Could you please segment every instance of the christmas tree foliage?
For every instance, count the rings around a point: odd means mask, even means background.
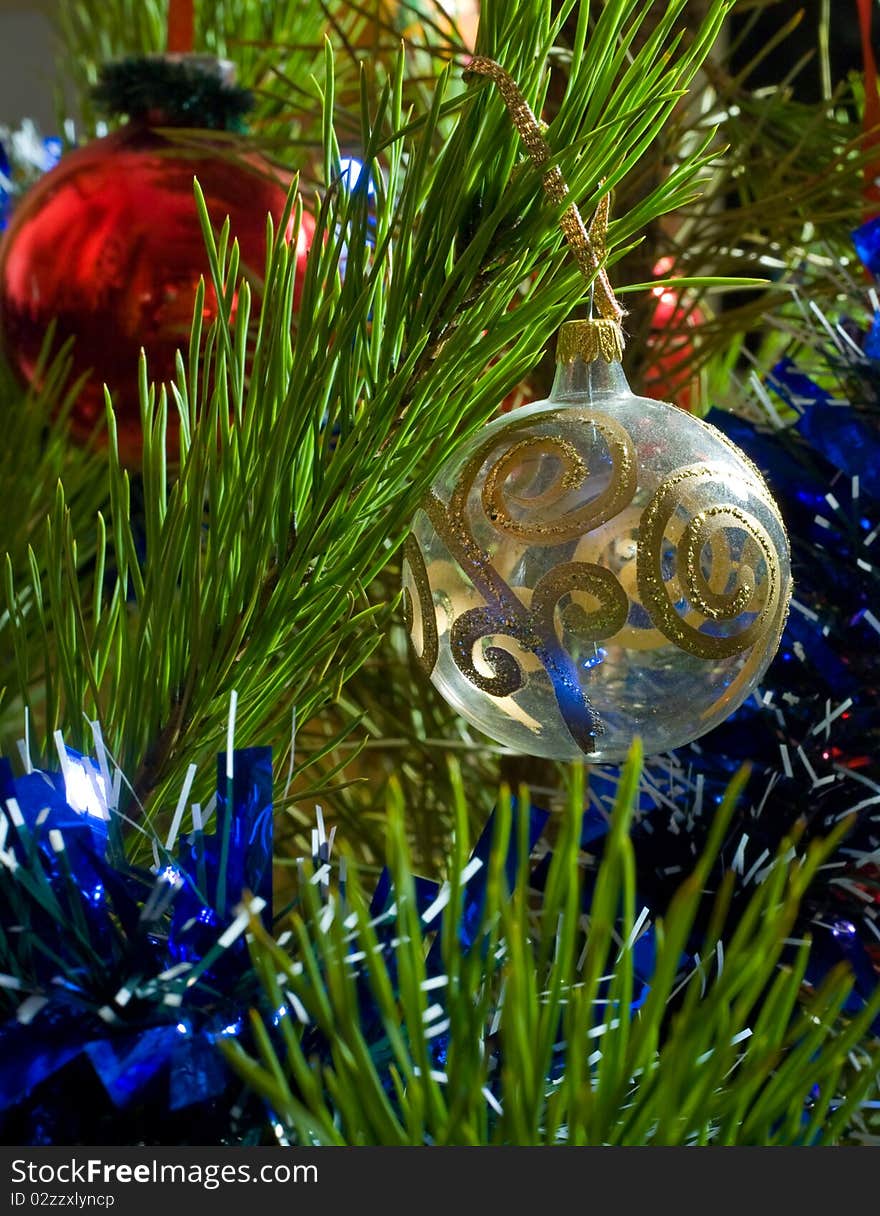
[[[624,773],[599,875],[590,894],[588,928],[583,927],[578,858],[584,787],[575,780],[538,911],[529,906],[528,816],[511,814],[509,798],[502,798],[488,849],[467,863],[465,818],[459,804],[458,848],[445,885],[428,905],[411,880],[399,804],[388,807],[391,900],[369,906],[356,875],[323,903],[310,883],[291,927],[298,948],[292,958],[255,924],[251,952],[275,1015],[263,1021],[253,1014],[254,1048],[250,1057],[233,1038],[223,1043],[224,1055],[271,1107],[282,1133],[301,1143],[468,1144],[832,1144],[850,1126],[874,1080],[876,1061],[860,1044],[880,1004],[880,993],[842,1030],[836,1024],[852,984],[841,967],[799,1007],[809,945],[803,942],[790,963],[779,966],[804,891],[837,842],[830,838],[791,867],[784,842],[772,880],[760,885],[735,925],[726,922],[732,883],[719,890],[703,940],[704,958],[682,979],[679,966],[709,873],[743,782],[740,774],[717,813],[707,848],[676,895],[649,954],[639,945],[633,848],[627,833],[640,768],[635,756]],[[280,1042],[272,1044],[271,1025],[280,1028]]]
[[[168,804],[189,763],[208,762],[223,740],[230,692],[239,694],[238,741],[245,745],[288,734],[293,709],[302,728],[327,704],[385,635],[390,611],[366,592],[400,544],[426,485],[460,438],[482,423],[537,360],[549,334],[585,294],[577,269],[566,256],[557,223],[562,208],[548,205],[526,165],[504,107],[486,86],[462,86],[462,65],[447,65],[420,111],[404,106],[405,50],[362,96],[361,171],[355,182],[342,175],[334,125],[336,59],[328,45],[312,104],[325,107],[319,162],[325,189],[299,308],[292,324],[293,257],[285,240],[271,242],[258,313],[246,284],[239,289],[236,245],[221,216],[202,215],[220,318],[206,335],[197,324],[173,385],[149,387],[149,361],[141,368],[144,453],[137,488],[144,504],[134,513],[132,476],[108,456],[107,505],[96,526],[75,535],[62,488],[42,543],[46,577],[12,569],[11,625],[17,655],[16,682],[31,703],[37,675],[43,674],[42,706],[25,703],[46,740],[63,724],[68,743],[83,748],[94,717],[148,814]],[[546,135],[562,150],[569,186],[586,210],[637,161],[714,42],[726,5],[716,4],[700,36],[681,45],[676,4],[629,63],[627,53],[647,6],[611,5],[590,38],[587,9],[582,10],[565,98]],[[505,47],[507,64],[538,110],[548,85],[546,63],[563,18],[528,4],[484,7],[480,38],[488,50]],[[609,230],[609,249],[621,247],[654,218],[692,197],[695,176],[710,154],[698,143],[689,158]],[[168,410],[181,411],[182,447],[165,455]]]
[[[172,382],[152,383],[149,342],[130,379],[140,392],[141,464],[121,461],[112,395],[90,447],[69,442],[67,424],[79,387],[50,330],[31,389],[5,372],[4,616],[0,620],[0,722],[5,756],[0,834],[0,991],[5,1007],[2,1115],[8,1140],[187,1142],[193,1112],[217,1142],[468,1144],[826,1144],[869,1137],[880,1004],[867,939],[873,931],[873,827],[876,660],[856,654],[871,623],[873,506],[858,505],[859,473],[838,460],[852,493],[843,508],[832,455],[798,419],[846,385],[842,409],[874,378],[860,288],[841,301],[839,266],[860,213],[865,152],[852,82],[812,109],[781,87],[758,94],[719,48],[734,1],[483,0],[474,48],[435,4],[213,4],[196,4],[196,50],[231,58],[253,102],[247,134],[219,134],[232,159],[257,145],[294,176],[285,214],[268,220],[266,264],[244,271],[235,231],[193,184],[207,266]],[[676,349],[676,376],[766,425],[711,415],[767,473],[792,533],[797,600],[780,655],[757,696],[726,726],[669,758],[577,771],[502,755],[443,705],[406,650],[399,597],[401,549],[417,506],[445,460],[525,381],[540,387],[545,344],[590,293],[561,236],[560,217],[572,198],[587,217],[614,191],[606,259],[632,308],[631,375],[650,384]],[[93,90],[103,63],[165,50],[166,5],[78,0],[59,19],[80,95],[83,137],[100,121]],[[471,49],[504,65],[536,113],[571,196],[551,202],[493,85],[466,73]],[[808,294],[846,334],[830,352],[799,311]],[[671,257],[672,312],[658,332],[649,283]],[[288,238],[306,211],[316,223],[304,271]],[[814,397],[791,379],[809,350]],[[70,1086],[87,1086],[91,1100],[73,1110]],[[833,500],[827,528],[810,520]]]

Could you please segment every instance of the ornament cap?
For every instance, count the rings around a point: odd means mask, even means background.
[[[209,54],[189,52],[162,52],[145,56],[147,61],[181,65],[196,72],[215,79],[222,88],[231,89],[237,85],[237,73],[235,64],[230,60]]]
[[[576,320],[563,323],[557,339],[556,364],[570,364],[578,360],[589,363],[601,358],[608,363],[619,361],[622,357],[624,349],[623,331],[619,322],[610,318],[594,318],[587,320]]]
[[[244,117],[252,107],[253,99],[249,91],[236,85],[234,66],[228,61],[210,55],[170,53],[128,58],[103,66],[98,84],[93,91],[94,100],[108,113],[152,126],[179,126],[212,130],[244,131]]]

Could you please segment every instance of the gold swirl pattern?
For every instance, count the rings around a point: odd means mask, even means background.
[[[641,603],[637,583],[637,546],[641,509],[631,504],[609,523],[580,539],[573,554],[573,560],[589,562],[613,571],[627,597],[628,605],[637,605]],[[654,651],[668,643],[664,635],[651,625],[646,613],[641,616],[630,614],[623,626],[614,637],[615,645],[624,650]]]
[[[631,438],[623,426],[608,416],[593,412],[578,410],[578,421],[599,433],[605,441],[611,461],[610,477],[606,488],[579,509],[547,517],[547,509],[561,503],[588,481],[589,474],[586,464],[572,443],[555,435],[533,435],[514,444],[493,464],[486,475],[481,496],[484,513],[497,530],[521,540],[546,545],[576,539],[598,527],[617,515],[631,502],[636,490],[637,476],[635,454]],[[526,461],[538,461],[549,456],[558,464],[559,474],[548,488],[530,496],[505,492],[505,481]],[[478,451],[463,473],[463,478],[475,478],[495,442],[491,442]],[[470,484],[465,487],[460,483],[463,493],[456,493],[456,504],[467,501]],[[545,416],[547,421],[554,421],[557,412]],[[511,506],[519,508],[520,514],[514,517]]]
[[[522,690],[540,664],[549,679],[563,722],[582,753],[596,752],[604,726],[585,692],[583,672],[563,640],[574,635],[578,645],[603,642],[628,650],[659,649],[670,644],[698,658],[719,662],[753,650],[718,699],[732,698],[756,674],[766,650],[756,645],[781,628],[786,609],[779,553],[768,530],[752,511],[729,501],[730,467],[708,463],[688,465],[664,478],[643,509],[636,501],[638,475],[634,442],[625,426],[602,412],[570,407],[528,416],[504,428],[507,445],[499,456],[497,433],[478,446],[457,475],[447,504],[431,492],[423,508],[453,562],[465,573],[482,604],[449,616],[449,647],[453,663],[468,682],[491,697],[506,698]],[[414,537],[409,538],[404,552],[417,591],[422,625],[422,665],[431,672],[438,658],[438,622],[424,557]],[[508,584],[516,562],[525,562],[532,546],[550,547],[577,540],[576,549],[540,577],[532,589]],[[605,445],[610,475],[596,475],[576,442],[552,431],[552,424],[563,414]],[[524,547],[510,549],[504,563],[493,559],[476,539],[479,508],[491,529]],[[747,485],[784,538],[784,527],[763,479],[749,468]],[[404,600],[408,626],[413,629],[413,604],[407,590]],[[584,503],[594,476],[600,489]],[[494,642],[505,637],[513,643],[512,650]]]
[[[657,628],[679,648],[701,658],[718,660],[742,653],[764,637],[779,608],[781,591],[778,555],[764,526],[751,514],[738,506],[717,505],[696,512],[681,530],[675,545],[675,576],[667,583],[663,574],[664,539],[672,539],[679,510],[688,509],[688,498],[712,481],[723,484],[728,474],[721,466],[697,465],[680,469],[660,484],[641,518],[637,560],[639,596]],[[705,633],[677,610],[676,601],[685,598],[693,610],[714,623],[733,623],[746,612],[754,614],[750,622],[737,632],[726,636]],[[737,560],[730,554],[730,532],[744,535],[742,554]],[[702,572],[702,554],[708,546],[711,557],[708,578]],[[760,593],[756,585],[755,567],[760,560],[765,565]],[[767,505],[776,510],[768,496]]]
[[[522,668],[510,652],[500,647],[487,646],[482,655],[494,670],[493,676],[486,676],[477,669],[474,660],[474,647],[483,638],[500,635],[513,638],[524,650],[549,658],[550,666],[561,673],[567,665],[560,659],[558,635],[555,624],[555,611],[560,602],[573,591],[583,591],[598,601],[598,607],[588,613],[571,603],[567,607],[567,613],[577,609],[579,632],[591,639],[602,640],[618,632],[625,623],[629,605],[627,596],[610,571],[586,563],[572,562],[562,564],[547,573],[536,585],[529,610],[524,607],[513,615],[504,611],[500,614],[488,606],[467,610],[452,622],[450,642],[456,666],[477,687],[493,696],[502,697],[516,692],[524,683]]]
[[[416,653],[416,659],[429,677],[435,668],[439,652],[439,640],[431,587],[423,554],[416,538],[410,533],[405,541],[403,553],[404,560],[409,567],[416,590],[419,605],[422,634],[422,653]],[[404,622],[407,630],[412,638],[415,623],[412,599],[408,588],[404,587],[403,598]]]
[[[473,651],[476,643],[486,636],[499,635],[513,638],[524,650],[536,655],[550,679],[561,715],[577,746],[587,754],[595,750],[595,739],[605,729],[583,690],[575,663],[561,643],[555,625],[555,606],[569,588],[560,588],[555,579],[558,569],[553,570],[537,583],[529,609],[496,571],[488,555],[475,543],[464,515],[456,514],[431,492],[423,506],[436,532],[486,602],[486,609],[471,609],[453,622],[450,632],[451,654],[461,673],[478,688],[497,696],[507,695],[522,686],[522,670],[513,655],[499,647],[488,646],[483,655],[495,672],[490,678],[481,674],[474,663]],[[604,589],[595,576],[595,568],[584,564],[580,586],[594,594]],[[612,610],[600,605],[603,621],[609,621]]]
[[[576,613],[578,633],[588,641],[598,641],[608,639],[624,627],[629,609],[629,599],[612,572],[599,566],[581,562],[569,562],[560,564],[545,574],[536,585],[532,600],[531,610],[533,615],[552,626],[556,607],[565,596],[577,591],[585,592],[598,601],[598,607],[587,612],[574,603],[568,604],[567,615]]]
[[[513,619],[502,620],[490,606],[468,610],[453,621],[450,636],[451,649],[457,667],[476,687],[492,696],[503,697],[518,691],[524,683],[523,669],[510,652],[498,646],[487,646],[483,651],[483,657],[493,669],[495,675],[487,677],[478,670],[474,661],[474,647],[483,638],[500,634],[513,637],[520,642],[529,630],[521,628],[524,623]]]

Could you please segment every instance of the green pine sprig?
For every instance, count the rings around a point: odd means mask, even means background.
[[[210,757],[224,746],[229,695],[238,692],[237,744],[286,739],[294,708],[300,727],[338,698],[346,682],[384,638],[393,604],[373,601],[367,592],[402,541],[415,508],[444,460],[537,361],[546,341],[588,290],[562,245],[557,208],[547,202],[499,97],[482,84],[463,90],[458,66],[447,66],[430,91],[430,106],[415,113],[405,100],[407,52],[399,52],[392,72],[361,80],[361,156],[375,193],[342,182],[335,125],[336,57],[327,43],[321,81],[325,191],[316,206],[318,224],[294,316],[295,252],[270,224],[259,306],[227,221],[209,214],[196,187],[219,318],[202,332],[202,297],[196,303],[192,336],[172,386],[151,386],[147,361],[140,366],[143,520],[133,515],[130,474],[118,464],[112,403],[107,403],[109,504],[94,528],[97,559],[91,576],[79,574],[82,544],[61,485],[45,533],[34,545],[35,567],[8,589],[11,631],[19,651],[36,637],[42,653],[37,686],[33,666],[18,665],[20,696],[45,739],[60,727],[70,745],[88,746],[91,719],[99,719],[111,752],[133,780],[135,798],[150,816],[172,802],[186,764],[199,759],[207,783]],[[604,190],[638,160],[713,44],[729,2],[715,0],[705,26],[683,47],[674,26],[685,0],[675,0],[661,29],[625,61],[619,54],[650,5],[608,4],[589,39],[583,21],[575,76],[547,135],[573,190],[588,214]],[[575,0],[556,8],[546,0],[489,3],[484,6],[480,47],[503,58],[537,110],[547,89],[547,58]],[[707,161],[700,145],[674,176],[610,227],[609,248],[614,251],[636,228],[675,203]],[[181,416],[179,452],[165,453],[169,410]],[[293,190],[289,207],[294,232],[303,201]]]
[[[466,948],[457,929],[465,891],[468,854],[466,797],[454,774],[456,830],[445,881],[449,897],[440,936],[444,969],[439,980],[426,971],[426,945],[436,929],[417,914],[400,791],[389,789],[388,864],[393,875],[393,910],[378,923],[371,918],[365,882],[350,859],[344,887],[323,900],[306,870],[288,944],[283,947],[254,922],[250,950],[270,1008],[290,1011],[278,1020],[279,1041],[255,1011],[251,1016],[256,1053],[229,1039],[221,1045],[227,1060],[265,1100],[294,1143],[442,1145],[830,1145],[845,1139],[866,1097],[875,1091],[879,1059],[869,1030],[880,1009],[880,990],[856,1016],[842,1014],[853,978],[836,968],[816,990],[804,982],[810,942],[788,943],[800,899],[813,876],[837,846],[846,827],[804,849],[787,840],[737,924],[728,923],[729,882],[707,895],[704,888],[747,773],[738,774],[720,807],[706,849],[655,929],[656,953],[644,1001],[634,1009],[636,939],[640,931],[629,825],[641,766],[636,750],[623,776],[591,904],[582,912],[579,855],[583,770],[571,775],[568,803],[540,904],[530,890],[525,841],[520,838],[516,879],[508,885],[504,870],[512,833],[524,830],[526,815],[512,816],[509,790],[500,797],[483,903]],[[702,901],[713,908],[697,964],[681,965]]]

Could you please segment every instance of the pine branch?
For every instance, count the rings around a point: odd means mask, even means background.
[[[43,625],[39,624],[39,601],[26,592],[18,597],[11,591],[34,576],[39,583],[48,578],[47,557],[42,545],[47,507],[53,500],[59,480],[63,478],[80,543],[72,560],[78,573],[93,567],[96,553],[95,519],[106,500],[100,455],[70,445],[65,424],[77,390],[71,381],[69,352],[62,349],[53,362],[49,362],[50,333],[34,378],[44,387],[24,391],[5,368],[0,367],[0,398],[3,402],[6,433],[0,460],[0,481],[4,488],[4,507],[0,520],[0,548],[3,552],[4,612],[0,618],[0,737],[8,742],[21,735],[24,713],[37,723],[43,715],[30,703],[34,685],[44,671]]]
[[[843,829],[801,853],[783,842],[771,878],[758,886],[738,924],[728,921],[725,888],[717,894],[700,962],[682,975],[683,952],[746,774],[736,777],[714,821],[708,844],[660,925],[638,923],[629,821],[638,784],[638,757],[633,757],[623,776],[586,922],[582,912],[579,852],[583,799],[582,774],[572,773],[567,810],[539,905],[533,902],[524,832],[528,815],[512,813],[509,794],[500,797],[492,848],[479,870],[468,874],[465,794],[455,779],[457,832],[449,861],[441,926],[432,950],[424,939],[437,931],[437,911],[418,905],[399,792],[391,790],[388,805],[388,864],[393,883],[389,908],[370,907],[355,865],[347,866],[346,887],[322,899],[309,871],[304,871],[288,949],[282,947],[255,921],[250,950],[270,1008],[283,1011],[259,1036],[259,1058],[231,1039],[221,1045],[228,1062],[268,1103],[294,1143],[327,1144],[705,1145],[834,1144],[846,1135],[867,1095],[876,1088],[877,1054],[867,1032],[880,1007],[880,991],[858,1017],[840,1016],[853,980],[836,970],[815,993],[803,985],[809,944],[784,954],[800,898],[815,873],[837,846]],[[653,964],[636,963],[636,941],[644,931],[656,935]],[[849,1085],[842,1080],[849,1052],[859,1069]]]
[[[334,125],[336,60],[328,44],[321,81],[325,187],[297,316],[292,316],[294,257],[284,240],[271,240],[259,309],[252,316],[251,289],[239,280],[238,251],[228,227],[200,207],[220,316],[204,336],[198,300],[191,343],[169,392],[150,386],[142,364],[144,558],[134,532],[131,479],[115,457],[110,411],[109,518],[98,542],[98,569],[108,571],[103,585],[76,576],[76,538],[65,495],[59,497],[47,541],[51,574],[17,586],[15,605],[32,596],[45,602],[46,735],[61,726],[71,744],[87,739],[87,719],[98,717],[123,769],[138,774],[136,793],[151,813],[161,810],[179,784],[183,764],[222,748],[230,692],[239,695],[238,742],[245,745],[286,733],[293,705],[301,725],[332,700],[383,638],[391,605],[368,602],[366,591],[402,541],[413,511],[440,465],[538,359],[546,339],[585,295],[586,287],[561,247],[557,209],[547,204],[499,99],[481,85],[464,90],[451,67],[439,77],[423,113],[405,111],[406,52],[399,53],[392,73],[361,84],[361,156],[376,196],[343,182]],[[673,26],[684,0],[674,0],[663,28],[623,66],[619,48],[649,6],[607,5],[547,136],[586,212],[598,201],[601,180],[615,181],[635,164],[707,54],[729,4],[719,0],[690,46],[680,51]],[[573,0],[554,15],[549,0],[497,4],[485,4],[479,47],[503,57],[538,110],[547,87],[546,61]],[[700,173],[706,156],[697,148],[667,193],[660,188],[638,207],[638,222],[647,222],[677,198],[685,175]],[[166,464],[165,429],[169,407],[182,415],[179,467],[173,476]],[[613,251],[637,221],[623,214],[608,236]],[[16,628],[23,638],[33,626],[18,611]]]

